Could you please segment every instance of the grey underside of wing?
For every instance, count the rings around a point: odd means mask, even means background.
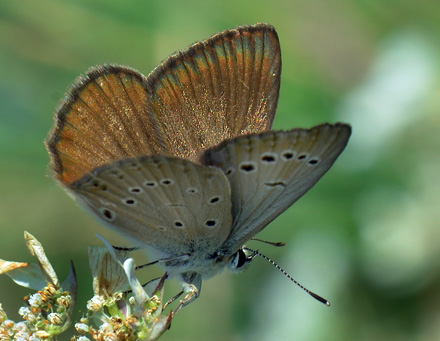
[[[178,256],[184,254],[194,254],[200,250],[207,252],[217,249],[229,235],[232,223],[230,191],[229,182],[221,170],[198,165],[186,160],[160,156],[126,159],[97,169],[72,185],[71,190],[80,202],[108,226],[129,237],[139,244],[152,247],[170,256]]]
[[[324,124],[310,129],[298,129],[243,136],[226,142],[218,147],[207,151],[204,156],[204,163],[222,168],[227,175],[231,184],[232,200],[233,228],[227,242],[226,249],[236,249],[259,232],[311,188],[329,169],[345,147],[352,129],[346,124]]]

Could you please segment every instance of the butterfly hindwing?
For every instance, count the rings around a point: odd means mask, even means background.
[[[194,254],[195,250],[216,250],[228,236],[232,224],[230,191],[229,182],[221,170],[198,165],[186,160],[159,156],[126,159],[107,166],[100,167],[73,184],[70,189],[79,201],[109,227],[114,228],[142,245],[148,245],[169,255]]]
[[[260,231],[310,189],[328,170],[345,147],[351,132],[350,127],[344,124],[325,124],[309,129],[294,129],[290,131],[277,131],[258,134],[253,134],[226,141],[219,146],[206,151],[203,157],[203,163],[221,168],[228,177],[231,185],[233,224],[231,235],[228,239],[226,248],[233,251]]]

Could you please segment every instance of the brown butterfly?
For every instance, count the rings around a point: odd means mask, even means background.
[[[56,178],[84,206],[109,227],[129,237],[139,247],[145,248],[159,260],[168,273],[179,277],[186,292],[185,305],[200,295],[202,280],[218,273],[226,267],[232,270],[243,268],[254,257],[244,245],[305,193],[324,175],[344,149],[351,133],[351,126],[341,123],[320,125],[309,129],[295,129],[287,131],[270,131],[278,102],[281,71],[281,55],[278,37],[274,28],[266,23],[224,31],[171,56],[146,77],[131,68],[114,65],[101,66],[90,70],[76,82],[56,112],[56,123],[47,143]]]

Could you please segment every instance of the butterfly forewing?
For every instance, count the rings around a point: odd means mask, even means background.
[[[118,66],[105,66],[92,69],[77,81],[57,111],[55,127],[49,137],[48,146],[57,179],[64,184],[70,184],[80,179],[95,168],[124,158],[151,155],[164,155],[196,160],[202,151],[217,144],[226,139],[248,133],[263,132],[271,127],[278,100],[281,69],[281,59],[278,37],[273,27],[264,23],[225,31],[193,45],[183,52],[178,52],[170,57],[147,77],[134,70]]]
[[[100,167],[73,184],[70,189],[83,205],[94,213],[100,220],[135,240],[142,245],[149,245],[169,255],[195,254],[196,250],[215,251],[228,236],[232,223],[230,189],[227,179],[220,169],[204,167],[185,160],[159,156],[126,159],[107,166]]]
[[[226,248],[233,251],[261,230],[311,188],[328,170],[345,147],[351,132],[350,126],[342,124],[324,124],[308,130],[304,129],[295,129],[287,132],[282,131],[248,135],[227,141],[219,146],[209,150],[204,154],[203,161],[207,164],[222,168],[231,183],[233,225],[231,235],[228,239]]]
[[[145,78],[135,70],[116,66],[106,66],[93,69],[78,80],[57,112],[56,126],[50,136],[48,146],[57,178],[63,183],[70,183],[80,179],[84,175],[97,167],[110,162],[131,156],[154,154],[167,154],[167,149],[159,132],[157,119],[147,111],[148,97],[143,84]]]
[[[248,133],[261,132],[271,127],[278,100],[281,69],[281,58],[278,38],[273,26],[260,24],[226,31],[215,35],[209,39],[195,44],[186,51],[173,55],[148,76],[148,87],[152,95],[152,109],[159,118],[165,129],[165,138],[170,139],[169,144],[176,148],[176,156],[196,160],[198,153],[221,142],[226,139]]]

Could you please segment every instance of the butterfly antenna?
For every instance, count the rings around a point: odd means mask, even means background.
[[[256,238],[251,238],[251,240],[257,241],[271,245],[277,247],[281,247],[287,245],[283,242],[273,242],[260,239]]]
[[[289,279],[302,289],[307,293],[320,302],[328,306],[330,306],[330,302],[327,300],[311,291],[302,285],[293,278],[283,269],[271,259],[258,251],[253,250],[246,247],[245,250],[252,252],[252,253],[251,257],[255,257],[257,255],[261,257],[266,260],[274,266],[279,270]]]

